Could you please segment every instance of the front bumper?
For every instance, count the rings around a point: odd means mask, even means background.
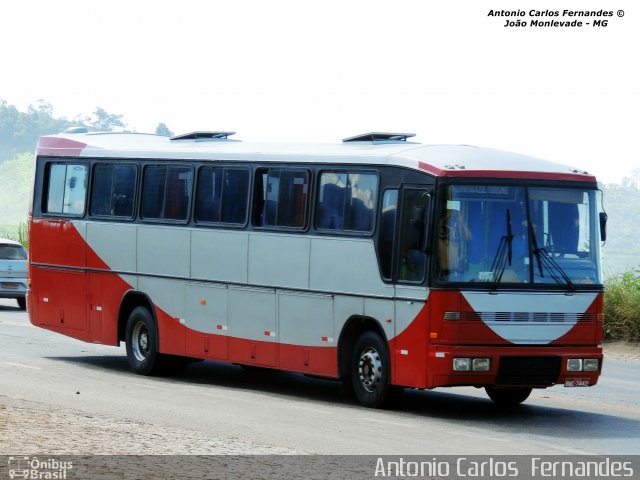
[[[500,347],[432,345],[429,360],[427,384],[429,388],[448,386],[473,386],[532,387],[544,388],[557,384],[569,386],[591,386],[597,383],[602,367],[603,354],[601,347],[565,347],[561,346],[541,347],[532,346]],[[453,371],[453,358],[488,358],[492,361],[488,372]],[[599,371],[567,371],[567,361],[574,358],[594,358],[599,360]]]

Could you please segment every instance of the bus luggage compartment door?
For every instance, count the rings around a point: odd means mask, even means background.
[[[276,366],[277,358],[276,298],[275,290],[270,289],[231,287],[228,289],[229,323],[229,340],[230,360],[239,363],[266,366]]]

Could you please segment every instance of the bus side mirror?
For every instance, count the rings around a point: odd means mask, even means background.
[[[608,217],[608,215],[604,212],[600,212],[599,215],[599,221],[600,231],[601,241],[606,241],[606,225]]]

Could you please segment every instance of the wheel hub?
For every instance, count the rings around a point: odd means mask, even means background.
[[[147,329],[143,322],[139,322],[135,327],[132,334],[132,339],[133,353],[137,360],[141,362],[146,360],[149,355],[149,334]]]
[[[358,369],[359,378],[362,385],[369,393],[374,391],[380,386],[382,375],[382,364],[379,353],[373,348],[369,347],[363,351],[360,357]]]

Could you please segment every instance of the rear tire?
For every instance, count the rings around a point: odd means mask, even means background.
[[[499,388],[488,386],[485,389],[487,394],[496,404],[504,406],[514,406],[523,402],[528,398],[532,391],[532,388]]]
[[[388,349],[386,344],[379,335],[371,331],[366,331],[358,337],[351,354],[350,369],[350,374],[353,390],[359,402],[364,406],[374,408],[382,406],[387,399],[390,388],[390,363]]]
[[[143,375],[150,375],[157,373],[160,357],[158,353],[158,345],[157,330],[155,322],[151,314],[147,308],[143,307],[136,307],[129,316],[126,327],[125,338],[127,356],[130,367],[135,373]]]
[[[26,310],[26,298],[22,297],[23,298],[18,298],[16,299],[19,307],[22,310]]]

